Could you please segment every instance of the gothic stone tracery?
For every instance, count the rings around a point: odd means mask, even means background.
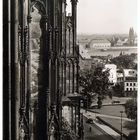
[[[16,68],[14,72],[18,71],[19,73],[15,73],[16,77],[16,81],[15,84],[17,89],[15,93],[13,91],[12,94],[18,95],[15,104],[10,106],[15,106],[15,112],[19,112],[16,115],[17,118],[15,122],[16,130],[14,131],[16,139],[13,136],[13,140],[17,139],[24,140],[40,140],[45,139],[49,140],[54,139],[58,140],[67,137],[71,139],[76,139],[80,138],[79,125],[80,127],[80,98],[77,98],[78,92],[78,72],[79,68],[78,66],[79,60],[78,47],[76,43],[76,10],[77,0],[71,0],[72,10],[72,15],[66,16],[66,0],[34,0],[22,1],[14,0],[15,5],[14,7],[11,3],[10,8],[17,11],[12,14],[10,18],[15,19],[16,22],[11,22],[11,27],[17,28],[17,31],[10,33],[16,36],[14,42],[19,42],[14,47],[10,46],[13,50],[18,50],[18,53],[10,52],[13,57],[18,58],[17,63],[18,67]],[[13,59],[9,60],[12,62]],[[13,121],[13,118],[10,119]]]

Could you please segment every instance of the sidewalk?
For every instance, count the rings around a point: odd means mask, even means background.
[[[98,122],[98,119],[97,121],[96,116],[101,115],[101,114],[92,113],[88,111],[86,113],[85,110],[82,110],[83,115],[88,118],[92,118],[93,119],[93,123],[103,131],[109,135],[115,140],[120,140],[120,134],[115,131],[108,126]],[[124,137],[123,140],[126,140]]]
[[[115,119],[114,118],[100,117],[98,115],[98,120],[99,120],[104,124],[108,126],[120,134],[121,134],[121,120]],[[131,121],[122,120],[122,132],[125,138],[126,136],[126,139],[129,135],[131,133],[135,132],[135,122]]]

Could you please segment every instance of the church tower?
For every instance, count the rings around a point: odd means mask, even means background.
[[[135,36],[133,27],[131,27],[129,31],[129,45],[132,46],[134,45]]]

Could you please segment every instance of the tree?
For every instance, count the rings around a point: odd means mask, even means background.
[[[117,83],[115,86],[113,86],[114,95],[120,97],[124,97],[124,88],[122,84]]]
[[[133,132],[131,132],[128,136],[128,140],[137,140],[137,131]]]
[[[109,78],[108,80],[109,74],[109,70],[104,70],[103,67],[96,67],[94,71],[93,70],[81,71],[80,74],[79,82],[81,87],[81,94],[87,98],[90,98],[90,100],[88,99],[86,99],[90,101],[91,104],[91,98],[93,97],[93,93],[97,94],[98,96],[98,100],[97,105],[98,103],[98,108],[101,108],[102,104],[102,101],[104,97],[108,94],[109,86],[110,82],[109,84]]]
[[[114,58],[110,60],[111,62],[112,63],[116,65],[117,65],[118,68],[128,69],[131,68],[135,68],[136,67],[136,63],[134,61],[136,58],[136,54],[132,54],[130,55],[121,55]]]
[[[89,106],[88,107],[90,106],[92,102],[91,103],[92,94],[90,94],[94,92],[93,88],[90,87],[92,86],[91,83],[92,79],[91,79],[93,76],[93,72],[92,72],[89,70],[82,70],[81,72],[80,70],[80,75],[79,79],[80,89],[81,91],[80,92],[85,98],[85,106]]]
[[[137,100],[135,99],[131,99],[127,101],[125,105],[125,110],[127,117],[134,120],[135,122],[135,127],[136,125],[135,130],[135,131],[129,134],[128,139],[129,140],[137,140]]]
[[[125,110],[127,117],[136,121],[137,121],[137,100],[133,99],[131,99],[127,101],[125,105]]]

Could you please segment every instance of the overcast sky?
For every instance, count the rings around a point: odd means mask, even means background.
[[[137,31],[137,0],[77,0],[79,1],[77,5],[78,6],[77,13],[77,22],[78,33],[87,33],[94,34],[98,33],[100,34],[105,33],[109,34],[110,33],[128,33],[130,27],[133,27],[135,31],[136,29]]]

